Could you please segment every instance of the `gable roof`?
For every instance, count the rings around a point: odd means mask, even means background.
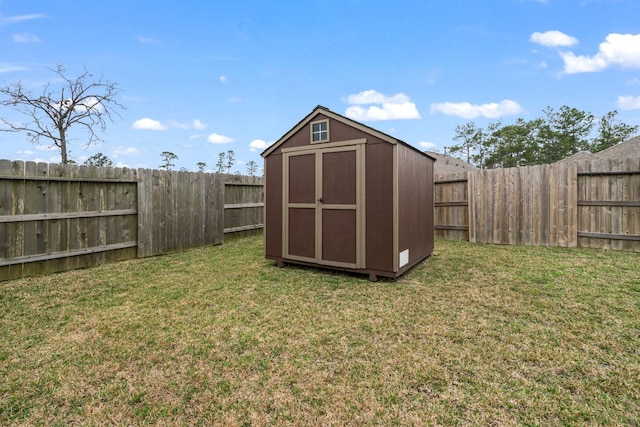
[[[336,113],[325,107],[318,105],[313,111],[306,116],[284,135],[261,153],[261,157],[266,157],[302,128],[314,119],[318,114],[322,114],[328,117],[369,134],[391,144],[401,144],[406,146],[421,154],[436,160],[434,157],[427,153],[423,152],[403,141],[356,121]]]
[[[640,137],[635,137],[628,140],[621,142],[606,149],[595,153],[592,153],[588,151],[582,151],[559,161],[555,163],[558,163],[575,161],[596,160],[622,160],[628,158],[640,158]]]
[[[589,151],[581,151],[579,152],[556,162],[554,163],[562,163],[567,162],[578,161],[591,160],[596,158],[596,155],[595,155]]]
[[[428,151],[425,153],[437,160],[434,167],[434,173],[452,173],[468,171],[474,171],[480,169],[458,158],[448,155]]]
[[[640,137],[635,137],[593,154],[595,158],[608,160],[617,159],[619,160],[629,158],[640,158]]]

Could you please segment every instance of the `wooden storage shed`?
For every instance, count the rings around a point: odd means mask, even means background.
[[[434,245],[433,218],[433,182],[434,158],[393,137],[331,111],[319,105],[281,138],[262,153],[265,164],[265,256],[282,266],[287,263],[324,267],[368,274],[371,281],[379,276],[395,278],[432,254]]]

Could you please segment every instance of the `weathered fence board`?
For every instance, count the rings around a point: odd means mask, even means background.
[[[261,178],[226,175],[122,168],[101,168],[0,160],[0,280],[85,267],[107,262],[179,251],[189,248],[222,243],[225,237],[238,236],[259,232],[263,226],[263,186]],[[621,161],[593,161],[492,170],[471,171],[453,175],[437,174],[434,189],[435,236],[489,243],[525,245],[575,246],[640,251],[640,158]]]
[[[486,243],[575,247],[588,247],[640,251],[640,159],[628,159],[621,161],[599,161],[571,162],[516,168],[470,171],[464,174],[438,174],[435,184],[435,206],[436,232],[437,236]],[[468,215],[457,216],[451,212],[464,207]],[[468,198],[465,203],[462,188],[467,190]],[[453,185],[458,186],[456,191],[451,190]]]
[[[262,178],[256,177],[233,175],[227,175],[225,179],[224,202],[224,228],[225,238],[230,237],[236,237],[249,235],[261,232],[264,222],[263,216],[264,206],[264,193],[263,189]]]
[[[216,245],[223,243],[223,184],[224,176],[211,174],[140,169],[138,173],[138,224],[138,258],[180,251],[191,248],[207,245]]]
[[[640,159],[627,159],[623,161],[606,161],[598,160],[582,163],[578,171],[578,186],[577,195],[578,224],[577,235],[580,246],[608,249],[615,249],[633,251],[640,251]]]
[[[107,262],[179,251],[210,244],[223,243],[225,228],[224,222],[225,212],[224,205],[225,181],[230,181],[229,209],[232,213],[227,232],[260,229],[262,225],[262,178],[236,177],[213,174],[118,168],[102,168],[0,160],[0,280],[87,267]]]
[[[435,236],[439,237],[465,240],[469,240],[469,230],[468,225],[469,207],[467,177],[466,172],[444,175],[439,173],[435,178],[436,184],[434,187],[434,220]]]
[[[131,225],[136,223],[136,200],[125,197],[136,185],[135,174],[128,170],[104,168],[69,166],[63,167],[53,164],[0,160],[0,239],[2,243],[0,255],[0,279],[5,279],[44,274],[92,265],[130,257],[137,238],[136,233],[131,233]],[[121,230],[129,230],[126,235]]]

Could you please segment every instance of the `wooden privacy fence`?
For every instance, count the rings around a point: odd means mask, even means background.
[[[226,236],[250,233],[263,228],[263,180],[257,177],[121,168],[105,168],[0,160],[0,280],[36,275],[87,267],[113,261],[163,254],[206,245],[221,244]],[[640,251],[640,158],[621,161],[591,161],[435,175],[434,218],[436,236],[482,243],[587,247]]]
[[[468,183],[467,172],[457,172],[459,173],[436,174],[435,178],[434,193],[434,236],[458,240],[469,240],[469,234]]]
[[[0,280],[30,276],[87,267],[108,262],[180,251],[191,248],[222,243],[225,235],[262,229],[262,178],[214,174],[119,168],[105,168],[0,160]]]
[[[598,160],[560,163],[549,165],[465,172],[456,174],[437,174],[435,186],[435,220],[436,236],[484,243],[573,247],[588,247],[640,251],[640,159],[627,159],[623,161]]]

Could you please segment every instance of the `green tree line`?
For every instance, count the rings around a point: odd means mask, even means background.
[[[553,163],[582,151],[596,153],[619,143],[636,134],[640,127],[626,124],[617,119],[618,112],[614,110],[598,118],[590,113],[563,105],[558,111],[548,106],[543,112],[543,116],[529,121],[519,118],[512,124],[503,126],[500,121],[490,123],[486,129],[479,127],[473,122],[457,126],[453,139],[458,144],[448,147],[450,154],[458,154],[464,160],[480,168],[494,168],[523,166]]]

